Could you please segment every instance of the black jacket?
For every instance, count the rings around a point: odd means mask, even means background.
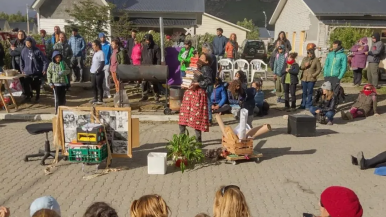
[[[199,84],[199,85],[202,89],[206,90],[208,86],[213,84],[212,78],[213,74],[213,72],[210,66],[204,65],[206,66],[202,66],[202,67],[199,71],[202,73],[197,80]]]
[[[10,54],[12,58],[11,63],[12,61],[12,68],[20,71],[20,59],[21,53],[25,46],[25,40],[21,41],[20,42],[17,38],[12,44],[14,44],[16,48],[13,50],[10,49]]]
[[[158,45],[155,44],[154,41],[150,41],[152,42],[148,45],[145,44],[142,49],[141,58],[141,65],[161,65],[161,51]]]
[[[289,70],[289,71],[282,75],[284,76],[281,77],[281,81],[284,85],[285,81],[285,80],[286,76],[285,76],[288,72],[290,75],[290,84],[298,84],[299,82],[298,76],[300,69],[299,65],[297,63],[293,63],[295,64],[292,64],[290,69]]]
[[[3,67],[4,65],[5,52],[4,49],[3,45],[0,43],[0,67]]]
[[[132,63],[131,56],[133,48],[135,44],[135,42],[133,38],[129,38],[127,41],[127,44],[125,50],[126,48],[126,54],[127,52],[128,60],[130,61],[130,65]]]
[[[313,105],[317,107],[321,110],[322,113],[325,113],[329,111],[334,111],[336,106],[336,100],[334,96],[329,100],[323,100],[322,98],[323,94],[323,90],[321,88],[316,91],[316,94],[313,100]]]

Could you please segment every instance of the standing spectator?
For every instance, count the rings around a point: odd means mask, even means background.
[[[145,41],[145,45],[142,49],[141,56],[141,65],[161,65],[161,51],[159,46],[154,42],[153,37],[151,34],[146,34],[144,37]],[[142,99],[139,101],[146,101],[148,98],[148,93],[150,89],[150,82],[146,81],[142,81]],[[160,97],[159,84],[158,82],[152,82],[153,86],[153,89],[155,93],[155,101],[158,102]]]
[[[286,63],[287,63],[287,66],[285,72],[281,78],[284,89],[285,95],[285,108],[286,108],[288,112],[295,111],[296,109],[296,87],[299,82],[298,75],[300,70],[299,67],[298,63],[296,63],[296,58],[298,54],[296,52],[294,53],[290,53]],[[290,106],[289,99],[289,94],[291,94],[291,104]]]
[[[130,210],[130,216],[133,217],[168,217],[171,212],[171,211],[166,202],[161,196],[157,195],[153,194],[155,195],[147,195],[143,196],[137,200],[134,200],[131,205]]]
[[[96,40],[92,43],[92,47],[94,51],[94,54],[92,60],[92,64],[90,69],[91,77],[91,81],[94,94],[94,96],[90,103],[102,104],[103,102],[103,86],[104,76],[105,56],[102,50],[102,46],[100,41]]]
[[[275,42],[275,46],[274,50],[273,50],[269,60],[269,66],[273,72],[274,69],[274,65],[276,58],[277,55],[279,51],[278,50],[280,45],[284,45],[284,42],[280,40],[279,40]],[[274,88],[272,92],[271,90],[271,93],[276,93],[276,88]],[[276,87],[276,83],[274,79],[274,84]]]
[[[52,34],[51,41],[52,46],[56,44],[58,41],[59,43],[61,30],[59,26],[55,26],[54,29],[54,33]]]
[[[214,37],[213,44],[214,50],[214,54],[216,57],[217,61],[221,60],[223,58],[225,51],[225,47],[227,42],[227,38],[226,37],[221,34],[223,34],[223,30],[222,28],[218,28],[217,31],[217,35],[218,36]]]
[[[3,68],[5,63],[4,64],[5,53],[3,45],[0,43],[0,72],[3,72]]]
[[[78,29],[73,27],[72,31],[72,35],[69,40],[68,44],[70,45],[72,52],[73,55],[71,59],[71,64],[73,71],[73,81],[77,81],[82,82],[84,63],[83,65],[84,57],[84,52],[86,48],[86,45],[84,40],[78,33]],[[77,79],[75,70],[79,70],[79,76]]]
[[[44,196],[39,198],[38,198],[33,201],[30,206],[30,217],[34,217],[36,213],[40,211],[41,210],[50,210],[54,211],[59,217],[61,214],[60,206],[56,200],[56,199],[51,196]]]
[[[226,186],[221,186],[219,190],[216,191],[213,208],[213,217],[251,217],[250,211],[244,195],[241,191],[239,187],[234,185],[230,185]]]
[[[37,91],[36,92],[35,103],[39,102],[40,96],[40,89],[41,79],[46,73],[48,66],[48,62],[45,56],[35,45],[35,42],[32,38],[28,37],[25,41],[25,48],[21,51],[20,66],[22,73],[26,75],[24,79],[24,85],[23,83],[26,98],[24,99],[29,102],[33,96],[33,90]]]
[[[351,67],[353,71],[354,75],[353,82],[354,86],[360,87],[362,80],[362,70],[367,67],[366,66],[366,62],[367,58],[366,54],[369,50],[367,37],[363,37],[365,38],[360,39],[360,41],[349,50],[353,53],[352,54]]]
[[[276,55],[274,63],[274,69],[273,69],[275,85],[277,100],[278,103],[284,103],[284,101],[282,98],[284,94],[283,89],[283,85],[281,81],[281,77],[283,76],[286,71],[287,61],[288,54],[286,53],[285,52],[285,47],[284,45],[280,45],[278,49],[278,53]]]
[[[135,40],[135,44],[132,50],[131,56],[130,57],[132,65],[141,65],[141,59],[142,49],[142,45],[140,39],[136,38]]]
[[[181,77],[185,77],[186,75],[185,71],[188,66],[189,68],[190,60],[193,57],[194,47],[192,47],[192,43],[191,40],[185,40],[184,45],[184,46],[180,51],[178,55],[178,59],[180,63],[180,69]]]
[[[285,53],[289,53],[292,49],[291,43],[290,42],[286,37],[286,35],[284,31],[281,31],[278,35],[278,37],[275,42],[275,45],[278,41],[282,41],[284,45],[285,51]]]
[[[112,49],[112,53],[110,61],[110,71],[115,85],[116,93],[119,93],[120,87],[119,81],[116,74],[118,65],[123,64],[128,64],[126,61],[127,59],[123,50],[123,48],[121,48],[120,43],[118,40],[112,40],[111,45]]]
[[[46,36],[46,32],[43,28],[41,31],[40,29],[40,34],[42,42],[42,44],[46,46],[47,45],[49,44],[49,41],[47,41]]]
[[[95,202],[87,208],[86,212],[84,213],[83,217],[118,217],[118,215],[115,209],[108,205],[107,203],[103,202]]]
[[[54,51],[58,51],[61,53],[62,57],[62,61],[64,61],[69,68],[71,65],[71,60],[73,55],[72,52],[70,45],[68,43],[65,33],[61,32],[59,37],[59,41],[53,46]],[[70,83],[72,73],[71,72],[67,74],[67,79],[68,83],[67,84],[67,92],[71,86],[71,81]]]
[[[110,44],[106,39],[106,37],[104,33],[99,33],[99,38],[101,42],[102,48],[102,50],[105,56],[105,60],[104,73],[105,75],[104,82],[103,90],[104,88],[104,97],[111,98],[110,89],[110,60],[112,52],[112,50]]]
[[[126,46],[127,53],[129,61],[129,64],[133,64],[131,57],[132,55],[133,47],[135,46],[136,42],[136,36],[137,32],[136,30],[132,30],[131,32],[131,36],[132,37],[128,38]]]
[[[367,71],[367,77],[370,84],[377,88],[381,88],[378,86],[379,76],[378,72],[379,66],[379,64],[382,58],[383,53],[385,52],[384,49],[384,45],[382,41],[380,41],[380,34],[375,32],[372,36],[372,40],[373,44],[371,49],[367,52],[364,54],[368,55],[367,60],[369,63]]]
[[[236,58],[237,53],[238,49],[237,37],[235,33],[232,33],[230,36],[229,40],[226,45],[225,50],[227,58],[233,62]]]
[[[346,72],[347,66],[347,57],[342,46],[342,42],[338,40],[337,40],[333,42],[333,50],[329,52],[326,59],[324,67],[324,80],[330,82],[332,86],[332,89],[335,95],[337,95],[339,91],[340,85],[340,81],[343,77]]]
[[[12,58],[12,68],[18,70],[21,74],[20,67],[20,59],[21,53],[24,47],[25,47],[25,43],[26,35],[24,31],[20,30],[21,31],[18,31],[17,39],[13,42],[11,44],[10,50],[10,54]]]
[[[211,61],[210,67],[212,70],[212,79],[213,83],[216,81],[216,77],[218,76],[217,70],[218,72],[218,66],[216,57],[213,53],[213,50],[211,44],[204,42],[202,46],[202,52],[210,56],[212,63]],[[210,84],[212,85],[208,85],[207,89],[208,103],[208,108],[212,108],[212,101],[210,98],[212,94],[213,90],[213,84]],[[212,124],[212,109],[210,109],[208,110],[209,118],[209,123]]]
[[[300,109],[304,109],[309,110],[309,109],[312,105],[313,89],[317,80],[317,78],[321,72],[321,64],[318,58],[316,58],[315,53],[315,49],[313,48],[308,50],[307,51],[307,57],[303,59],[300,69],[303,70],[303,71],[301,75],[301,81],[303,93],[302,94],[302,99]]]

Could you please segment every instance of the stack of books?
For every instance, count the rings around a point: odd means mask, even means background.
[[[183,77],[182,79],[182,83],[181,87],[185,88],[189,88],[195,79],[194,74],[194,73],[191,68],[187,68],[186,73],[186,77]]]

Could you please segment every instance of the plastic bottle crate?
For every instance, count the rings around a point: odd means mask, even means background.
[[[107,146],[105,143],[100,149],[90,148],[90,145],[84,145],[77,148],[73,148],[68,150],[69,156],[69,161],[72,162],[96,163],[99,163],[106,159],[108,154],[107,151]],[[91,145],[94,146],[95,148],[95,145]]]

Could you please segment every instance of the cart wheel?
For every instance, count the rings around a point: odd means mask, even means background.
[[[64,156],[63,159],[64,161],[68,161],[68,156]]]
[[[26,156],[24,159],[24,162],[28,162],[28,158]]]
[[[164,114],[167,115],[171,115],[172,112],[170,108],[165,108],[164,110]]]
[[[232,161],[232,165],[237,165],[237,162],[236,161]]]

